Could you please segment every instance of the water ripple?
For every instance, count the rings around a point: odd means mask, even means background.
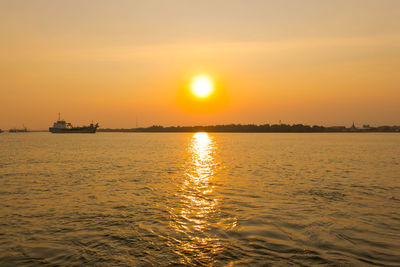
[[[400,266],[400,166],[397,159],[400,152],[400,135],[365,134],[355,135],[317,134],[135,134],[100,133],[95,135],[52,135],[45,133],[32,133],[25,135],[3,134],[0,139],[1,150],[0,159],[0,266],[28,266],[37,265],[60,266],[257,266],[365,266]]]

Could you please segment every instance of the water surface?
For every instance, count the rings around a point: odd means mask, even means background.
[[[265,265],[283,266],[292,265],[352,266],[367,265],[400,266],[400,134],[390,133],[273,134],[155,133],[98,133],[94,135],[77,134],[53,135],[49,133],[2,133],[0,139],[0,266],[62,265],[139,266],[163,265],[250,266]]]

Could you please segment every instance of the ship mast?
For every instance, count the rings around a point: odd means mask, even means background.
[[[62,120],[60,118],[60,111],[58,114],[58,121]]]

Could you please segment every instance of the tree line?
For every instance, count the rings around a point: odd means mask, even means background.
[[[296,124],[288,125],[290,124],[264,124],[260,125],[252,124],[228,124],[226,125],[194,126],[172,126],[166,127],[159,125],[155,125],[148,127],[125,129],[122,128],[118,129],[112,129],[108,128],[104,129],[100,129],[97,131],[106,132],[203,132],[201,131],[208,132],[280,132],[284,133],[294,132],[298,133],[307,132],[400,132],[400,126],[384,126],[374,127],[352,128],[354,127],[347,128],[343,126],[335,127],[327,127],[315,125],[311,126],[310,125]]]

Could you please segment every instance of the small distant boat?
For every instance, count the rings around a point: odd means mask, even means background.
[[[97,128],[99,127],[98,123],[95,124],[95,126],[92,122],[89,126],[73,127],[71,123],[67,123],[65,120],[61,120],[60,117],[60,113],[59,116],[58,121],[54,122],[53,127],[49,127],[49,132],[54,133],[96,133]]]
[[[15,128],[9,129],[10,134],[11,133],[17,133],[28,132],[28,130],[24,125],[22,129],[19,129]]]

